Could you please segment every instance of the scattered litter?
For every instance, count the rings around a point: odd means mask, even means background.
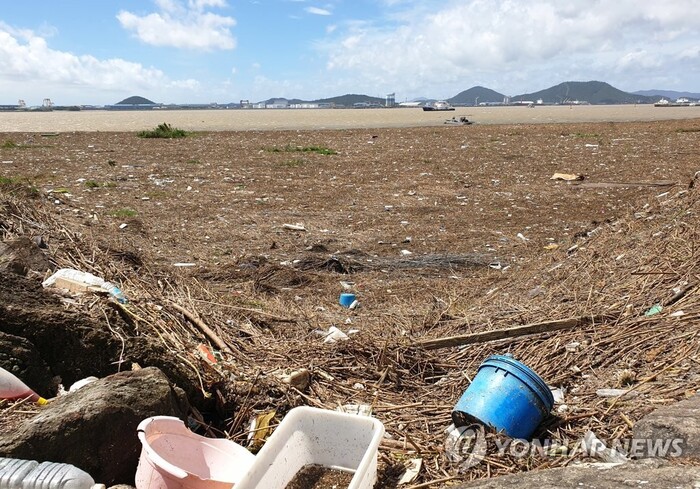
[[[70,393],[72,393],[84,387],[89,384],[99,380],[98,377],[90,376],[83,379],[77,381],[72,384],[68,390],[65,390],[61,384],[59,384],[57,396],[61,396]]]
[[[556,443],[552,443],[552,444],[547,452],[547,457],[566,457],[569,453],[569,448],[565,445],[561,445]]]
[[[422,467],[422,458],[415,458],[413,459],[409,459],[408,461],[406,470],[398,482],[398,485],[402,485],[412,483],[418,476]]]
[[[340,281],[340,283],[343,289],[346,290],[352,290],[355,284],[354,282],[348,281]]]
[[[502,266],[500,262],[493,262],[489,264],[489,267],[493,269],[500,270],[502,269]]]
[[[73,292],[105,292],[113,296],[119,302],[123,304],[128,303],[127,299],[119,288],[110,282],[107,281],[90,273],[70,268],[64,268],[59,270],[41,283],[44,288],[53,287],[64,289]]]
[[[217,359],[211,351],[208,346],[201,342],[197,347],[197,351],[200,356],[205,360],[214,366],[217,362]]]
[[[406,256],[412,255],[413,253],[411,251],[404,249],[400,251],[401,255]]]
[[[348,308],[351,310],[354,310],[358,308],[360,304],[357,300],[354,300],[350,305]]]
[[[626,463],[629,459],[625,455],[616,450],[606,447],[605,443],[600,440],[592,431],[588,431],[584,436],[581,443],[581,447],[589,456],[600,460],[607,463]]]
[[[127,227],[129,225],[126,223],[122,223],[119,225],[119,229],[123,229]]]
[[[550,386],[550,390],[551,390],[554,401],[555,404],[559,404],[563,401],[565,393],[565,389],[562,387],[555,388]]]
[[[584,180],[584,176],[579,174],[554,173],[550,179],[551,180],[575,181],[580,181]]]
[[[345,308],[349,308],[353,303],[354,302],[356,302],[356,298],[355,294],[351,293],[341,293],[339,299],[339,304]]]
[[[301,231],[307,231],[303,223],[297,223],[295,224],[283,224],[283,228],[288,230]]]
[[[192,267],[196,266],[196,263],[188,262],[178,262],[173,264],[174,267]]]
[[[525,237],[522,233],[517,233],[516,237],[517,236],[520,239],[524,241],[528,241],[529,239]]]
[[[362,416],[370,417],[372,414],[372,408],[370,405],[362,404],[347,404],[336,407],[336,411],[351,414]]]
[[[325,336],[323,342],[326,343],[334,343],[340,341],[345,341],[349,339],[348,335],[338,328],[332,325],[327,332],[322,332]]]
[[[289,372],[287,371],[279,371],[274,374],[283,382],[301,391],[305,390],[310,385],[311,379],[311,375],[309,370],[305,368]]]
[[[577,352],[582,343],[574,341],[565,345],[565,347],[566,351],[571,352]]]
[[[645,312],[645,316],[648,317],[653,316],[663,311],[663,306],[659,304],[658,304],[656,305],[655,305]]]
[[[685,313],[683,310],[679,310],[670,314],[670,317],[680,317],[685,315]]]
[[[552,243],[545,246],[544,247],[545,250],[555,250],[559,248],[559,245],[557,244]]]
[[[638,392],[634,391],[631,391],[627,389],[598,389],[595,394],[599,397],[607,398],[608,397],[621,397],[627,394],[634,395],[638,395]]]
[[[598,148],[599,146],[598,144],[594,144],[589,143],[585,144],[585,147],[590,148]]]

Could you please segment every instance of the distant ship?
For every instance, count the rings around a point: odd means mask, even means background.
[[[455,109],[448,102],[444,101],[438,101],[430,103],[423,106],[423,111],[454,111]]]

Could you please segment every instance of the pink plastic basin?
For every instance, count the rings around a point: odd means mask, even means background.
[[[165,416],[156,416],[142,420],[137,429],[142,448],[135,480],[137,489],[231,489],[246,472],[255,459],[254,455],[243,447],[229,440],[207,438],[191,432],[179,418]]]

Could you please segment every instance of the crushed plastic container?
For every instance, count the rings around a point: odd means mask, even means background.
[[[354,473],[348,489],[372,489],[377,479],[377,467],[378,447],[384,432],[384,426],[380,421],[374,418],[309,407],[296,407],[289,412],[256,456],[254,461],[247,472],[239,481],[234,489],[284,489],[300,470],[307,465],[320,465],[328,468]]]
[[[95,290],[90,287],[104,290],[120,303],[124,304],[128,303],[128,300],[121,290],[114,284],[90,273],[70,268],[64,268],[59,270],[45,280],[42,284],[44,288],[56,285],[78,291]]]
[[[13,374],[0,367],[0,399],[12,400],[27,399],[42,405],[48,401],[39,395]]]
[[[139,441],[143,444],[135,479],[136,489],[231,489],[251,465],[255,456],[243,447],[228,439],[207,438],[191,432],[179,418],[167,416],[155,416],[142,421],[137,428]]]
[[[501,431],[513,438],[529,438],[553,407],[554,401],[552,393],[546,383],[530,368],[508,355],[491,355],[479,366],[477,374],[457,403],[452,413],[453,424],[458,427],[477,422]]]
[[[32,460],[26,460],[7,458],[0,458],[0,489],[105,489],[104,484],[95,484],[94,479],[86,472],[70,464],[50,462],[40,462]]]

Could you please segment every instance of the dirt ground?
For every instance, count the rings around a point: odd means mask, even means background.
[[[3,177],[25,179],[55,199],[57,212],[82,218],[85,231],[116,242],[127,240],[162,265],[188,261],[200,266],[218,266],[245,255],[267,255],[278,261],[298,259],[306,246],[322,243],[331,251],[353,249],[381,256],[398,256],[402,248],[415,253],[483,253],[494,259],[517,260],[525,258],[524,250],[553,242],[562,242],[606,219],[613,219],[643,197],[661,193],[652,187],[586,188],[549,180],[554,172],[583,174],[588,182],[689,181],[694,171],[697,132],[678,132],[697,127],[697,121],[630,124],[501,126],[339,131],[206,133],[183,139],[142,139],[131,133],[67,133],[52,137],[18,133],[0,135],[0,140],[16,143],[18,148],[1,148]],[[290,232],[282,226],[301,222],[308,232]],[[327,155],[294,149],[327,148],[339,154]],[[528,241],[516,238],[520,232]]]
[[[295,403],[329,407],[351,403],[371,403],[392,439],[382,449],[381,472],[387,488],[395,482],[395,467],[418,453],[426,465],[416,482],[484,477],[481,471],[456,476],[442,458],[444,434],[452,408],[486,353],[515,352],[549,382],[581,388],[580,409],[549,426],[573,435],[596,426],[601,436],[620,436],[621,417],[612,422],[586,404],[598,387],[609,387],[621,370],[632,369],[641,377],[656,365],[633,345],[615,350],[594,333],[582,340],[580,331],[541,343],[534,341],[490,347],[452,348],[425,354],[410,347],[417,340],[601,312],[593,306],[621,300],[613,280],[597,261],[606,250],[606,241],[567,270],[566,260],[602,229],[615,237],[607,246],[633,249],[624,239],[637,231],[634,214],[656,209],[665,197],[687,190],[699,168],[700,120],[658,122],[467,126],[330,131],[206,132],[179,139],[142,139],[134,133],[87,132],[0,134],[0,181],[5,185],[24,183],[35,189],[56,219],[81,238],[101,243],[129,267],[112,277],[137,307],[151,307],[155,297],[145,282],[169,299],[188,299],[181,305],[200,314],[234,350],[219,368],[257,386],[230,402],[220,398],[222,409],[231,409],[227,435],[244,441],[248,417],[275,408],[278,420]],[[602,346],[579,357],[601,370],[575,383],[564,371],[563,343],[577,339]],[[685,386],[632,408],[619,403],[634,420],[660,403],[682,398],[700,384],[696,363],[674,379]],[[281,368],[311,370],[311,387],[282,394],[265,379]],[[358,330],[349,341],[327,344],[319,333],[331,327]],[[356,293],[360,308],[348,311],[337,304],[344,282]],[[571,182],[550,179],[555,172],[582,175],[582,180]],[[181,334],[190,349],[200,341],[192,331]],[[641,315],[651,305],[643,301],[630,309]],[[637,323],[614,334],[630,337]],[[56,241],[47,240],[50,251],[61,254]],[[73,262],[90,263],[91,256],[73,257]],[[494,465],[490,474],[515,470]],[[541,461],[516,470],[553,464]],[[682,350],[663,352],[672,360]],[[648,291],[642,286],[628,295]]]

